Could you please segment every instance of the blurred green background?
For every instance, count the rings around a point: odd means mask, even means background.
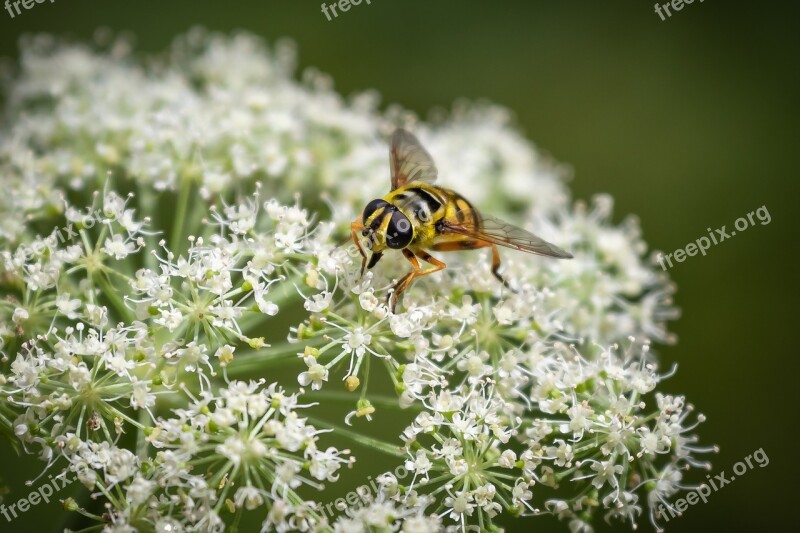
[[[653,2],[371,0],[329,22],[321,12],[320,1],[271,1],[259,2],[58,0],[37,5],[13,19],[0,10],[0,56],[15,57],[20,34],[41,30],[88,40],[99,25],[135,33],[140,51],[153,52],[165,49],[174,36],[197,24],[219,30],[247,29],[270,40],[287,35],[298,42],[302,67],[313,65],[332,75],[341,93],[377,88],[386,103],[399,103],[424,115],[434,107],[448,107],[458,97],[489,99],[514,110],[519,127],[543,150],[574,168],[572,191],[580,199],[602,191],[614,195],[617,215],[638,214],[649,246],[672,251],[741,216],[765,204],[773,219],[711,249],[706,257],[691,257],[671,270],[683,316],[671,326],[681,339],[677,345],[660,349],[664,369],[678,362],[678,375],[662,385],[662,391],[685,394],[709,420],[698,430],[704,441],[719,444],[721,453],[713,458],[715,472],[730,471],[734,463],[761,447],[771,460],[767,467],[754,469],[667,525],[674,531],[788,529],[798,522],[792,511],[798,493],[793,434],[798,421],[795,397],[797,344],[793,336],[798,288],[795,264],[797,183],[798,118],[800,109],[800,9],[792,2],[694,2],[664,22],[655,14]],[[11,490],[7,502],[28,494],[24,481],[37,475],[42,464],[30,457],[17,459],[6,442],[0,443],[0,475]],[[9,525],[0,517],[0,531],[52,531],[64,522],[58,504],[39,505]],[[515,530],[567,531],[565,524],[542,518],[513,526]]]

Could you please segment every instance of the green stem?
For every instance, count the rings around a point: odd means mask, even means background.
[[[169,246],[171,250],[175,253],[176,257],[179,256],[183,248],[183,229],[185,221],[188,204],[189,194],[192,188],[191,183],[187,178],[181,180],[177,209],[175,214],[172,234]]]
[[[133,312],[125,306],[124,301],[120,298],[118,290],[112,286],[110,282],[103,274],[96,276],[95,280],[103,291],[105,296],[110,300],[114,307],[120,315],[120,318],[131,324],[136,318]]]
[[[139,415],[139,423],[143,426],[137,429],[137,439],[136,448],[138,457],[143,460],[146,459],[147,446],[147,442],[144,428],[149,426],[150,422],[148,413],[145,409],[141,409]]]
[[[359,434],[354,432],[350,428],[346,428],[312,417],[308,417],[308,421],[319,428],[326,428],[333,429],[335,434],[346,437],[360,444],[399,458],[404,458],[406,457],[399,446],[393,445],[368,436]]]
[[[407,410],[411,412],[418,412],[422,410],[421,405],[413,404],[407,408],[400,407],[399,403],[399,399],[388,396],[379,396],[373,397],[371,396],[367,398],[372,405],[377,407],[400,410],[402,411]],[[355,399],[353,393],[345,392],[323,391],[308,392],[307,397],[312,400],[319,399],[329,401],[347,403],[352,403]]]
[[[297,355],[298,350],[308,345],[314,345],[313,339],[310,343],[285,342],[259,350],[245,354],[237,358],[228,366],[227,373],[229,377],[246,376],[251,375],[254,369],[260,370],[265,368],[265,366],[275,366],[277,362],[284,363],[300,359]]]

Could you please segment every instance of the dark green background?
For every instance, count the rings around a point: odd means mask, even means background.
[[[278,1],[262,2],[58,0],[41,4],[13,19],[0,10],[0,56],[14,57],[19,34],[44,30],[88,39],[98,26],[132,30],[138,37],[140,51],[161,51],[173,36],[198,23],[218,30],[247,29],[271,39],[286,35],[298,41],[302,66],[313,65],[331,74],[342,93],[375,87],[388,103],[396,102],[424,114],[436,106],[449,106],[457,97],[488,98],[515,111],[520,128],[544,150],[574,168],[573,192],[578,199],[607,191],[615,197],[617,217],[636,212],[650,246],[671,251],[705,235],[707,227],[719,227],[765,204],[773,218],[770,225],[756,227],[671,269],[683,317],[672,325],[681,342],[661,350],[664,367],[679,363],[678,376],[661,385],[664,392],[684,393],[709,418],[699,431],[705,442],[718,443],[722,452],[714,458],[714,472],[730,471],[733,464],[761,447],[771,459],[768,467],[751,471],[670,524],[671,531],[701,530],[711,525],[727,530],[796,528],[797,460],[792,439],[798,419],[795,397],[797,345],[793,337],[797,307],[796,244],[797,176],[800,15],[794,2],[698,0],[662,23],[649,1],[536,1],[372,0],[328,23],[320,10],[320,1]],[[29,493],[22,481],[36,475],[41,464],[31,458],[17,460],[5,442],[1,444],[0,474],[14,492],[7,497],[10,502]],[[58,504],[40,505],[8,526],[0,516],[0,531],[45,531],[60,523]],[[546,518],[523,526],[566,531],[566,527]]]

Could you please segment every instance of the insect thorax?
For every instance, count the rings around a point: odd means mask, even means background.
[[[395,190],[387,196],[386,200],[396,206],[405,213],[415,227],[431,225],[442,218],[445,213],[445,207],[448,202],[448,195],[446,190],[424,184],[415,183]]]

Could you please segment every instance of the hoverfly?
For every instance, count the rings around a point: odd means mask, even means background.
[[[362,218],[351,223],[352,237],[362,257],[361,274],[375,266],[382,257],[385,249],[399,249],[412,266],[412,270],[395,283],[387,298],[393,313],[399,297],[416,279],[445,269],[446,264],[431,256],[426,250],[445,251],[471,250],[486,247],[492,247],[492,274],[509,289],[508,284],[499,272],[500,262],[498,245],[535,254],[564,259],[572,258],[571,254],[525,230],[491,216],[481,214],[460,194],[434,184],[438,173],[432,158],[413,134],[403,129],[396,129],[391,138],[390,158],[391,180],[391,192],[383,198],[372,200],[364,209]],[[371,250],[371,257],[367,257],[359,239],[359,234],[366,239],[366,247]],[[431,267],[421,268],[419,260],[426,262]]]

